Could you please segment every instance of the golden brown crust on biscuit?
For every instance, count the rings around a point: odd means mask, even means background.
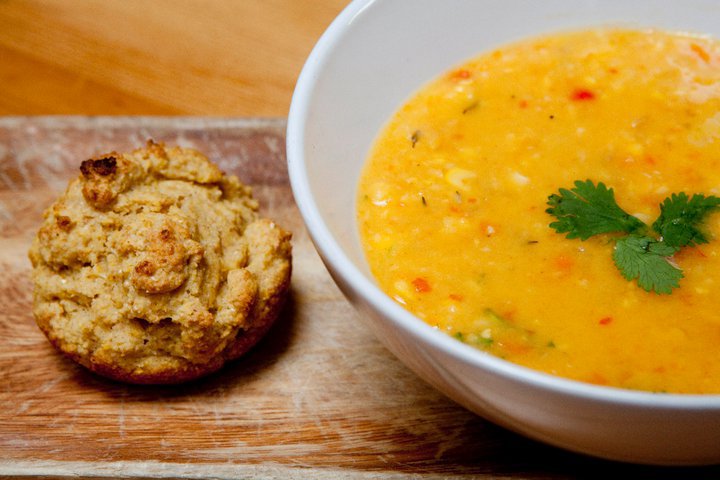
[[[259,218],[250,188],[223,173],[200,152],[149,142],[147,147],[127,154],[110,153],[81,162],[81,175],[69,185],[65,193],[45,212],[45,218],[29,252],[35,285],[33,310],[38,325],[57,349],[93,371],[118,380],[135,383],[178,383],[210,373],[246,351],[264,334],[277,316],[289,288],[291,269],[291,235],[270,221]]]

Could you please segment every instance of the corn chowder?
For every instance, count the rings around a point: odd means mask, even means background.
[[[548,212],[548,197],[587,179],[611,189],[619,207],[649,227],[661,213],[660,205],[674,193],[720,195],[720,46],[709,38],[664,32],[602,29],[538,38],[496,49],[442,75],[410,99],[385,126],[372,151],[359,184],[358,205],[359,228],[368,261],[380,287],[399,303],[432,326],[464,342],[518,364],[584,382],[657,392],[720,393],[720,213],[703,216],[701,229],[708,239],[663,253],[661,261],[678,273],[676,284],[662,293],[640,285],[619,268],[616,251],[621,244],[617,233],[605,232],[585,239],[569,238],[549,225],[558,219]],[[651,243],[662,244],[663,237],[649,228]]]

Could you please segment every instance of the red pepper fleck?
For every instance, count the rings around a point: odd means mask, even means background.
[[[679,251],[675,255],[676,260],[681,260],[685,258],[698,257],[702,258],[706,258],[708,256],[697,246],[691,246],[684,248]]]
[[[449,298],[452,300],[457,301],[463,301],[464,297],[462,295],[458,294],[449,294]]]
[[[431,287],[427,280],[421,277],[417,277],[411,282],[417,292],[421,293],[425,293],[431,291]]]
[[[710,59],[710,56],[706,50],[699,45],[692,43],[690,47],[694,53],[698,55],[705,63],[709,63]]]
[[[451,79],[465,79],[470,78],[471,74],[471,72],[467,70],[463,69],[462,69],[454,71],[451,75]]]
[[[554,259],[554,263],[557,271],[563,274],[568,274],[572,271],[574,264],[574,260],[570,257],[562,254]]]
[[[590,383],[598,385],[606,385],[608,384],[608,380],[602,375],[596,372],[593,372],[587,380]]]
[[[604,317],[599,320],[599,324],[602,325],[606,325],[610,324],[613,320],[613,318],[611,317]]]
[[[524,109],[528,107],[528,101],[526,100],[520,100],[518,104],[520,108]]]
[[[571,99],[577,101],[582,101],[591,100],[595,98],[595,94],[591,91],[587,89],[577,89],[572,92]]]

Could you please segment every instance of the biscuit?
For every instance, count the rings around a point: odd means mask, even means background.
[[[291,270],[291,234],[269,220],[261,218],[250,188],[233,176],[223,174],[217,166],[196,150],[161,145],[150,141],[146,148],[122,155],[114,152],[81,162],[81,175],[70,183],[62,196],[44,212],[44,220],[28,253],[33,267],[33,313],[39,327],[57,349],[96,373],[129,383],[178,383],[194,379],[219,369],[226,362],[240,356],[261,338],[276,318],[289,289]]]

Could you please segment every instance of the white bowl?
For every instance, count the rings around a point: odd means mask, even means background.
[[[356,186],[363,163],[377,133],[393,113],[417,89],[455,64],[500,44],[541,33],[591,26],[616,25],[702,32],[720,36],[720,7],[716,0],[687,0],[681,3],[671,0],[504,0],[355,0],[342,12],[320,39],[300,75],[290,110],[287,133],[287,152],[290,178],[296,200],[316,248],[339,287],[364,316],[377,336],[397,357],[429,383],[470,410],[512,430],[547,443],[604,458],[650,464],[708,464],[720,462],[720,395],[653,394],[585,384],[547,375],[512,364],[458,342],[408,313],[378,289],[370,274],[358,239],[355,208]]]

